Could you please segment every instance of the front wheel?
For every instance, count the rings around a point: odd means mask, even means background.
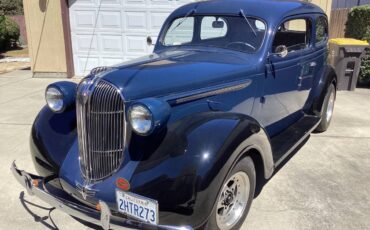
[[[315,131],[318,132],[324,132],[329,128],[332,118],[334,110],[334,106],[336,97],[336,90],[334,84],[332,83],[328,88],[324,101],[321,117],[321,121]]]
[[[209,220],[208,225],[208,229],[219,229],[223,230],[240,229],[248,213],[254,196],[256,181],[256,175],[253,161],[249,156],[239,161],[233,168],[221,187],[219,195]]]

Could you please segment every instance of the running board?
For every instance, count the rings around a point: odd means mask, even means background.
[[[272,147],[275,166],[277,166],[291,153],[296,149],[298,145],[307,138],[318,125],[321,120],[319,117],[306,115],[299,120],[281,133],[271,139],[271,143]]]

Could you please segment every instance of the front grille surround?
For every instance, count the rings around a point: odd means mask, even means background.
[[[95,81],[86,81],[80,84],[77,91],[76,109],[77,117],[77,123],[79,150],[79,156],[81,172],[85,180],[92,183],[102,180],[110,176],[120,168],[124,158],[125,140],[126,134],[125,105],[124,100],[118,88],[106,81],[99,79]]]

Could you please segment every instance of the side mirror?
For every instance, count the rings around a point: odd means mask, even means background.
[[[150,46],[154,45],[151,37],[149,35],[147,38],[147,45]]]
[[[284,45],[280,45],[278,46],[277,46],[275,50],[275,54],[278,55],[278,56],[283,58],[287,56],[288,54],[288,48]]]

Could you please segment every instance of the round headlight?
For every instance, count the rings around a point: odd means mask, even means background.
[[[64,108],[63,94],[58,88],[54,87],[48,87],[45,94],[46,101],[50,109],[55,112],[61,112]]]
[[[137,134],[142,135],[146,135],[150,134],[152,130],[154,125],[153,122],[153,117],[151,112],[146,106],[138,104],[131,107],[129,113],[129,117],[130,123],[133,129]]]

